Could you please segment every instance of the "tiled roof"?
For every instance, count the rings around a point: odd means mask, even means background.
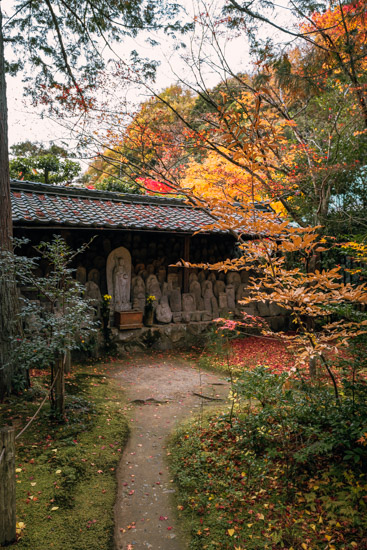
[[[204,211],[185,204],[182,200],[170,198],[123,194],[85,189],[56,186],[38,183],[12,181],[11,186],[11,191],[13,222],[15,226],[22,225],[67,226],[71,227],[151,230],[179,232],[190,234],[201,229],[206,226],[213,223],[213,218]]]

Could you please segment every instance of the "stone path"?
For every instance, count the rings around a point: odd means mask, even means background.
[[[148,355],[137,355],[127,364],[122,362],[115,375],[119,383],[126,393],[134,408],[131,420],[131,435],[117,471],[118,489],[115,510],[115,550],[185,550],[186,546],[184,536],[179,530],[175,520],[174,487],[169,475],[167,464],[166,438],[175,428],[176,424],[193,414],[200,412],[200,407],[218,406],[218,402],[205,399],[193,394],[202,394],[215,399],[226,399],[228,392],[228,385],[224,380],[213,374],[199,371],[187,360],[180,356],[174,357],[170,354],[157,353]]]

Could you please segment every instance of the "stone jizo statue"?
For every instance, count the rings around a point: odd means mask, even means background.
[[[116,311],[124,311],[130,309],[130,305],[129,286],[130,275],[127,270],[127,267],[123,258],[115,258],[115,266],[113,274],[114,297],[115,307]]]

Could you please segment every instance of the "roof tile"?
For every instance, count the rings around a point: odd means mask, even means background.
[[[126,229],[157,230],[187,233],[191,234],[213,223],[213,218],[203,211],[188,205],[177,199],[151,197],[102,192],[84,189],[69,188],[26,182],[12,182],[11,188],[13,215],[13,221],[15,225],[23,223],[32,224],[89,227],[108,227]]]

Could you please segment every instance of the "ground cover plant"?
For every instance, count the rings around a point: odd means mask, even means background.
[[[207,343],[204,349],[201,353],[199,362],[202,367],[212,369],[230,375],[235,375],[241,373],[244,367],[249,368],[254,368],[260,364],[266,365],[274,372],[280,373],[289,369],[292,364],[293,355],[284,342],[277,338],[267,338],[260,335],[250,335],[246,337],[241,337],[235,333],[231,338],[216,326],[212,331]]]
[[[171,465],[179,491],[178,507],[191,533],[190,549],[216,549],[257,550],[261,548],[294,550],[367,548],[366,528],[367,486],[367,431],[366,384],[362,379],[352,385],[345,378],[342,383],[342,398],[336,402],[331,386],[294,383],[290,387],[287,373],[278,374],[262,366],[242,372],[232,386],[233,406],[227,411],[206,420],[199,419],[195,425],[182,427],[173,439],[171,447]]]
[[[184,426],[174,437],[170,451],[172,455],[171,466],[181,494],[178,505],[191,532],[190,548],[253,550],[260,548],[299,549],[332,549],[366,548],[367,454],[366,361],[365,357],[366,337],[362,334],[351,341],[347,353],[327,357],[339,390],[337,398],[328,373],[319,366],[315,377],[310,378],[308,364],[295,366],[293,354],[283,341],[254,335],[239,339],[235,331],[215,331],[202,363],[228,373],[232,384],[230,409],[205,420],[200,418],[194,426]]]
[[[17,529],[18,537],[17,548],[36,550],[73,548],[73,550],[106,549],[111,547],[113,536],[113,510],[116,488],[115,470],[128,435],[125,405],[121,393],[102,365],[92,367],[80,366],[67,376],[66,422],[50,422],[50,407],[47,402],[36,419],[18,440],[16,451]],[[49,389],[49,381],[40,371],[32,373],[32,387],[21,396],[9,398],[1,405],[1,423],[12,422],[18,432],[33,415]]]

